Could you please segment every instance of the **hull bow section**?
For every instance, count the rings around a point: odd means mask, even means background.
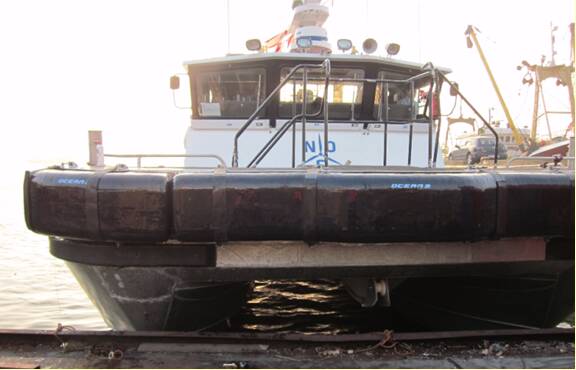
[[[25,219],[30,230],[50,236],[51,254],[64,260],[110,326],[120,330],[200,330],[234,315],[247,300],[255,279],[333,279],[355,284],[354,293],[363,305],[386,305],[386,312],[429,329],[456,329],[509,327],[553,327],[574,309],[574,173],[570,171],[440,170],[390,170],[337,168],[281,170],[220,170],[213,172],[117,172],[46,169],[25,174]]]

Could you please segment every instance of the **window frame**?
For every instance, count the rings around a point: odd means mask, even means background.
[[[390,79],[407,80],[414,76],[413,71],[412,70],[400,71],[392,69],[385,69],[379,68],[376,75],[376,79]],[[374,87],[374,97],[372,103],[372,108],[370,115],[372,119],[379,120],[379,106],[382,104],[377,104],[377,98],[378,86],[381,86],[382,91],[384,88],[384,83],[376,83]],[[422,118],[418,118],[420,105],[418,105],[414,120],[411,118],[407,120],[395,120],[389,118],[388,122],[428,122],[429,118],[424,117]],[[424,78],[415,81],[414,88],[415,94],[420,89],[430,84],[430,79]],[[413,108],[418,101],[413,95],[409,107]],[[386,73],[399,76],[400,77],[386,77]],[[425,107],[427,102],[430,97],[426,97]],[[385,121],[383,113],[381,120]],[[406,84],[409,89],[410,84]]]
[[[359,103],[353,105],[358,106],[354,111],[354,117],[350,114],[349,118],[339,118],[335,119],[330,116],[328,117],[331,122],[354,122],[363,120],[363,108],[365,103],[366,87],[366,82],[354,82],[359,85],[360,93],[356,97],[357,101],[359,99]],[[364,64],[351,65],[345,64],[336,64],[332,66],[332,71],[337,70],[356,70],[361,72],[362,76],[356,78],[365,79],[369,77],[367,77],[368,72]],[[283,64],[278,66],[279,81],[281,81],[283,77],[291,69],[296,65],[290,64]],[[292,116],[282,115],[280,114],[281,96],[281,91],[277,98],[277,119],[290,119]],[[330,85],[334,86],[337,81],[331,81]],[[300,114],[302,109],[298,109],[295,113]],[[317,121],[321,121],[323,119],[318,117]],[[303,80],[298,79],[297,82],[301,82]],[[317,119],[309,120],[310,121],[315,121]],[[294,101],[292,101],[292,106],[294,105]],[[313,113],[312,111],[307,113]]]
[[[243,115],[223,116],[225,115],[216,116],[210,115],[206,116],[200,115],[200,76],[208,74],[213,74],[251,70],[259,70],[261,77],[262,75],[260,101],[256,103],[256,108],[269,94],[268,88],[269,72],[269,67],[264,64],[260,63],[258,64],[242,64],[222,66],[211,66],[211,68],[194,68],[194,70],[189,71],[190,85],[190,91],[192,99],[192,118],[198,120],[244,120],[250,117],[251,113],[245,116]],[[267,117],[267,106],[259,117],[263,118]]]
[[[265,99],[281,81],[281,69],[286,68],[292,68],[299,64],[308,63],[320,64],[321,60],[293,59],[270,59],[241,62],[227,62],[196,64],[190,64],[186,66],[190,82],[191,116],[192,120],[246,120],[246,117],[199,116],[199,103],[197,91],[197,76],[206,72],[218,72],[259,68],[265,70],[264,89],[264,94],[261,99]],[[340,61],[332,60],[332,67],[340,69],[355,69],[362,70],[364,74],[364,79],[377,79],[381,71],[405,76],[406,79],[422,72],[419,68],[400,67],[391,65],[383,65],[379,63],[370,61]],[[376,89],[376,83],[364,82],[362,87],[361,102],[354,119],[335,119],[329,116],[329,121],[336,124],[349,123],[355,123],[365,121],[374,121],[373,113],[375,108],[374,102]],[[274,128],[278,119],[283,120],[288,118],[279,116],[280,100],[280,94],[274,96],[258,117],[259,120],[269,120],[269,128]],[[307,120],[313,122],[321,122],[322,118]],[[418,119],[414,122],[428,122],[427,119]]]

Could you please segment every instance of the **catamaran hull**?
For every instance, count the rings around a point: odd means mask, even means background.
[[[102,172],[54,169],[26,173],[25,188],[26,221],[31,230],[51,236],[51,254],[66,261],[79,282],[111,326],[120,330],[199,330],[230,317],[243,305],[254,279],[369,279],[389,282],[391,309],[427,328],[553,327],[574,309],[574,173],[570,171],[450,171],[442,170],[400,171],[346,168],[327,170],[312,169],[181,173],[159,172]]]
[[[28,173],[25,183],[26,220],[29,229],[42,234],[87,240],[125,242],[163,242],[174,240],[185,243],[220,243],[240,241],[293,240],[314,244],[320,242],[340,242],[359,243],[473,241],[511,237],[574,237],[574,173],[567,171],[419,171],[325,170],[236,171],[216,173],[180,173],[100,172],[64,170],[44,170]]]
[[[514,257],[507,257],[502,253],[499,262],[488,262],[479,258],[477,262],[462,263],[453,256],[451,260],[429,259],[427,264],[410,263],[410,246],[405,245],[406,260],[395,260],[395,245],[388,245],[388,260],[362,266],[341,264],[337,266],[317,263],[309,266],[291,267],[274,264],[250,267],[240,264],[217,263],[217,255],[225,259],[227,254],[214,253],[215,245],[141,245],[121,246],[51,238],[51,254],[65,261],[84,290],[100,311],[106,322],[115,330],[198,330],[212,326],[235,315],[245,303],[251,289],[250,281],[265,279],[316,279],[323,278],[346,281],[349,277],[366,281],[383,280],[389,283],[389,309],[381,312],[388,316],[387,322],[398,320],[418,330],[485,329],[510,327],[552,327],[563,321],[574,309],[574,256],[562,255],[569,241],[544,243],[549,259],[529,251],[543,244],[536,241],[534,247],[518,249],[512,241],[506,241]],[[484,244],[474,247],[490,251],[491,246]],[[451,245],[441,245],[445,249],[450,251]],[[531,241],[522,241],[523,246]],[[260,244],[255,241],[252,248]]]
[[[557,273],[521,274],[514,276],[475,276],[474,266],[470,266],[470,275],[428,278],[405,278],[390,292],[392,313],[383,311],[383,315],[390,315],[420,330],[445,330],[515,328],[541,328],[554,327],[574,311],[574,268]],[[203,283],[197,282],[181,283],[190,275],[194,275],[193,268],[155,267],[125,268],[94,266],[68,262],[68,266],[84,290],[95,305],[108,325],[116,330],[154,330],[189,331],[209,328],[235,315],[243,307],[251,290],[251,284],[246,282],[226,283]]]
[[[217,283],[186,281],[193,273],[194,268],[180,267],[121,267],[101,266],[67,262],[69,268],[90,299],[98,309],[106,323],[116,330],[171,330],[188,331],[205,329],[215,325],[232,316],[240,310],[251,292],[251,282],[221,282]]]
[[[422,278],[408,279],[392,292],[394,310],[405,320],[426,329],[439,330],[518,328],[547,328],[554,327],[565,320],[574,310],[574,268],[557,273],[522,274],[511,276],[475,277],[471,268],[472,276],[462,276],[458,278]]]

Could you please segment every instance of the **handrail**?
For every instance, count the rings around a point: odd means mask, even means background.
[[[573,157],[551,156],[536,156],[532,157],[528,156],[517,156],[511,158],[507,160],[506,165],[507,168],[510,167],[511,163],[515,161],[521,160],[532,161],[543,161],[547,160],[556,163],[554,164],[559,163],[564,160],[572,160],[576,159]]]
[[[434,149],[433,153],[434,154],[430,153],[432,140],[431,133],[429,130],[429,158],[432,154],[432,167],[436,167],[439,145],[440,134],[442,121],[441,117],[441,105],[439,99],[442,86],[438,81],[437,75],[438,76],[436,68],[434,67],[432,63],[428,63],[430,67],[431,81],[429,94],[433,96],[430,100],[430,125],[433,125],[435,118],[434,113],[436,113],[438,120],[438,124],[436,128],[436,135],[434,139]],[[437,104],[437,112],[432,112],[432,102],[434,99],[438,99]],[[429,162],[430,164],[430,157]]]
[[[329,141],[328,132],[328,117],[329,113],[328,106],[328,90],[330,78],[331,71],[331,67],[330,60],[326,58],[325,73],[325,82],[323,99],[323,103],[324,129],[324,166],[328,167],[328,146]],[[302,145],[306,145],[303,142]]]
[[[217,160],[222,168],[226,168],[225,162],[220,156],[213,154],[104,154],[104,157],[119,158],[137,158],[137,167],[141,169],[141,162],[142,158],[212,158]]]
[[[296,65],[280,83],[266,98],[256,109],[252,115],[248,119],[235,135],[234,140],[233,154],[232,161],[232,167],[238,167],[238,142],[239,138],[243,133],[252,123],[264,108],[297,71],[303,68],[324,68],[329,70],[330,66],[330,62],[328,58],[320,64],[302,64]]]
[[[261,161],[281,138],[288,129],[293,126],[295,121],[303,117],[302,113],[294,116],[289,120],[282,125],[281,127],[269,140],[249,163],[247,166],[249,168],[258,165]]]
[[[415,90],[415,81],[429,77],[431,78],[430,87],[432,92],[437,81],[435,73],[437,69],[430,65],[430,70],[403,80],[385,79],[350,78],[331,78],[330,74],[331,70],[330,60],[326,59],[322,64],[300,64],[292,68],[288,74],[257,108],[235,135],[232,162],[232,167],[238,167],[238,139],[252,123],[259,113],[271,100],[274,95],[290,80],[297,70],[304,68],[304,87],[307,82],[307,68],[325,68],[324,96],[319,111],[311,115],[306,114],[307,95],[303,95],[302,113],[294,116],[283,124],[254,157],[249,163],[247,167],[256,167],[291,127],[292,129],[292,162],[294,167],[295,155],[295,123],[302,119],[302,151],[303,163],[305,159],[305,139],[307,118],[316,118],[324,112],[323,119],[324,142],[327,143],[329,130],[328,89],[330,82],[360,82],[382,84],[384,89],[389,83],[410,85],[411,101],[413,102]],[[384,123],[384,133],[384,165],[386,165],[387,124],[405,124],[405,121],[390,121],[388,112],[386,108],[384,117],[379,116],[377,120],[363,121],[365,125],[373,123]],[[431,114],[428,121],[429,131],[428,166],[435,164],[437,150],[432,150],[433,130],[435,118]],[[411,164],[413,126],[411,122],[416,122],[416,112],[412,104],[410,128],[408,163]],[[328,145],[324,145],[322,154],[325,168],[329,165]],[[388,105],[387,99],[382,99],[381,104]],[[312,80],[322,80],[317,77]]]
[[[498,135],[494,129],[486,120],[477,110],[463,95],[460,91],[458,87],[449,81],[447,77],[440,71],[436,69],[436,72],[456,93],[468,106],[482,121],[486,127],[490,130],[495,137],[495,148],[494,161],[494,165],[496,165],[498,161],[499,141]]]
[[[406,121],[389,121],[388,100],[383,98],[388,95],[389,84],[399,85],[404,84],[409,85],[411,98],[410,103],[411,108],[410,113],[408,152],[408,165],[410,165],[412,160],[413,124],[416,120],[417,112],[414,108],[415,81],[428,77],[432,78],[430,86],[431,92],[435,80],[433,75],[434,67],[429,70],[403,80],[395,79],[378,79],[356,78],[349,78],[331,79],[334,81],[347,81],[373,83],[382,86],[382,91],[378,113],[378,120],[374,121],[363,120],[364,125],[375,123],[382,123],[384,126],[383,135],[383,166],[387,166],[388,128],[388,124],[406,124]],[[428,165],[430,167],[432,158],[431,141],[431,132],[433,124],[433,117],[431,117],[427,123],[429,127],[429,138]],[[384,117],[381,116],[384,112]],[[428,95],[432,96],[430,92]]]
[[[325,79],[325,89],[324,96],[327,96],[327,90],[329,82],[361,82],[381,84],[386,88],[389,83],[402,84],[410,84],[410,95],[413,97],[415,91],[414,82],[423,78],[430,77],[434,78],[431,84],[431,89],[435,81],[433,71],[427,71],[403,80],[393,79],[378,79],[356,78],[332,78],[328,73]],[[266,145],[270,147],[261,150],[248,166],[257,165],[269,151],[287,131],[290,127],[294,127],[295,122],[295,118],[303,118],[303,144],[305,136],[305,121],[308,115],[302,114],[286,122],[277,134],[273,136]],[[385,112],[385,120],[379,114],[379,120],[369,121],[363,120],[365,125],[372,123],[384,123],[384,165],[386,165],[387,124],[405,124],[405,121],[390,121],[387,108],[388,104],[387,100],[383,98],[386,94],[383,91],[381,104],[383,102],[386,107]],[[415,120],[416,113],[412,108],[411,115],[408,157],[408,164],[411,164],[412,145],[413,127],[412,123],[417,121]],[[323,99],[324,121],[324,142],[328,142],[328,112],[328,103],[326,99]],[[431,141],[432,135],[433,118],[430,118],[429,124],[429,141],[428,160],[429,166],[432,159]],[[328,146],[325,145],[323,154],[324,162],[324,166],[327,167],[329,158],[328,153]],[[322,110],[316,114],[320,115]],[[328,64],[327,69],[331,68]],[[317,78],[313,80],[321,80]],[[304,84],[307,82],[305,78]]]
[[[330,80],[332,82],[357,82],[378,83],[382,83],[384,82],[401,84],[404,83],[408,84],[409,83],[426,77],[430,75],[430,71],[427,71],[420,74],[410,77],[406,79],[378,79],[362,78],[334,77],[336,78],[331,77]],[[313,78],[307,80],[311,81],[321,81],[325,78]]]
[[[330,63],[328,59],[326,61],[326,73],[323,99],[323,103],[317,112],[310,115],[306,114],[306,105],[304,104],[307,100],[304,92],[303,103],[303,107],[302,111],[303,113],[296,115],[286,122],[283,125],[269,140],[250,162],[247,167],[257,166],[261,161],[291,127],[293,127],[297,120],[302,119],[304,129],[306,122],[306,118],[312,118],[320,116],[324,112],[324,130],[325,142],[327,142],[328,133],[327,132],[328,122],[327,97],[330,80]],[[325,145],[325,166],[328,167],[327,145]],[[306,86],[306,68],[305,71],[303,86]],[[305,137],[302,145],[304,152],[305,141]],[[295,154],[294,152],[293,152],[293,159]]]

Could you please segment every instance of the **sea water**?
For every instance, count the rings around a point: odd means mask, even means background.
[[[38,169],[55,163],[51,161],[11,161],[4,167],[0,191],[0,329],[56,329],[58,323],[74,326],[79,329],[92,330],[107,328],[96,309],[86,296],[68,270],[64,262],[51,256],[48,249],[48,237],[33,233],[27,229],[24,218],[23,201],[23,182],[25,169]]]

